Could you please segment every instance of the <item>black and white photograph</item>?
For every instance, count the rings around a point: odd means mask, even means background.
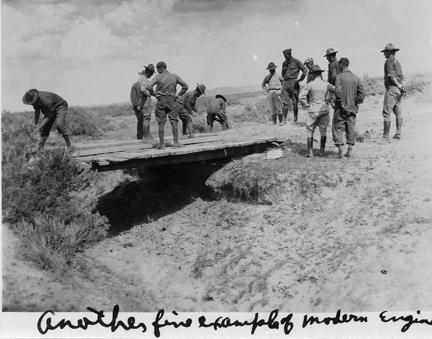
[[[432,307],[432,1],[307,0],[1,0],[2,312],[88,312],[88,308],[112,313],[114,305],[121,312],[239,312],[273,312],[350,314],[391,311],[417,315],[418,321],[410,327],[432,334],[432,318],[421,315]],[[208,337],[224,333],[208,331]]]

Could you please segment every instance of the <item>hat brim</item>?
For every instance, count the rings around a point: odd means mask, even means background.
[[[314,73],[320,74],[324,72],[325,72],[325,70],[321,70],[319,71],[309,71],[309,74],[316,74]]]
[[[323,56],[326,57],[330,55],[332,55],[338,53],[338,51],[333,51],[335,52],[327,53]]]
[[[198,83],[196,87],[199,91],[200,91],[203,96],[205,94],[205,90],[202,90],[199,85]]]
[[[220,98],[224,100],[226,103],[227,101],[227,99],[222,95],[219,94],[214,97],[219,98]]]
[[[393,49],[385,49],[381,50],[381,53],[384,53],[386,51],[396,51],[396,52],[400,50],[401,49],[395,48]]]
[[[144,67],[145,69],[153,73],[155,72],[155,70],[147,67],[145,65]]]
[[[30,101],[26,100],[26,95],[23,96],[22,100],[23,104],[30,105],[32,105],[37,101],[38,97],[38,93],[35,93],[34,97]]]

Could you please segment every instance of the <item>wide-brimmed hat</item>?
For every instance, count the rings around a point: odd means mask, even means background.
[[[38,90],[36,89],[29,89],[24,95],[22,99],[23,104],[32,105],[37,101],[38,97]]]
[[[227,101],[227,100],[223,95],[219,94],[218,94],[214,97],[219,98],[223,99],[226,103]]]
[[[325,71],[321,69],[319,65],[313,65],[311,69],[310,68],[309,73],[321,73]]]
[[[197,84],[197,87],[201,93],[201,94],[205,94],[206,86],[203,84]]]
[[[326,50],[326,52],[324,56],[325,57],[332,54],[335,54],[339,51],[337,51],[332,48],[330,48]]]
[[[401,49],[396,48],[392,43],[388,43],[382,51],[381,49],[381,52],[390,51],[398,51]]]
[[[312,58],[307,58],[304,62],[305,65],[309,63],[313,63],[314,62]]]
[[[278,68],[277,67],[273,62],[270,62],[268,65],[267,70],[274,69]]]
[[[140,72],[137,73],[140,75],[145,75],[145,70],[147,70],[153,74],[154,72],[155,74],[155,68],[153,64],[149,64],[148,66],[143,65],[145,66],[142,67],[146,68]]]

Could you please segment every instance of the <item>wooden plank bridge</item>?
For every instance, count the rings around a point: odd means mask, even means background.
[[[152,142],[140,140],[110,140],[88,143],[76,144],[76,149],[73,155],[75,158],[90,165],[94,170],[101,171],[106,171],[172,164],[201,161],[242,156],[254,153],[263,152],[271,146],[284,142],[280,138],[273,136],[254,136],[236,135],[235,131],[230,130],[214,134],[206,133],[196,134],[195,138],[187,139],[179,139],[183,147],[175,148],[168,145],[173,144],[171,140],[167,141],[167,147],[163,150],[159,150],[153,147],[156,139]]]

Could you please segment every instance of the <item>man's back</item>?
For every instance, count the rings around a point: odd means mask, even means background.
[[[358,104],[362,103],[364,98],[364,93],[362,84],[359,78],[350,71],[346,69],[336,76],[336,99],[342,106],[347,112],[354,113],[358,113]]]
[[[210,102],[209,107],[207,111],[209,113],[218,113],[222,110],[223,111],[225,111],[226,107],[225,101],[221,98],[212,98]]]
[[[311,112],[329,112],[329,107],[326,103],[326,95],[331,85],[327,82],[323,81],[321,78],[317,77],[305,85],[300,94],[300,99],[302,104],[306,104],[307,98],[308,96],[309,100],[309,104],[308,111]]]
[[[177,75],[166,71],[158,74],[150,81],[149,86],[151,87],[156,85],[156,94],[159,98],[159,96],[171,96],[176,97],[176,87],[179,83],[186,92],[188,87],[186,83]]]
[[[189,91],[182,95],[182,96],[179,101],[179,103],[183,104],[188,113],[192,114],[192,110],[195,110],[196,97],[194,89],[193,91]]]
[[[45,114],[49,114],[55,111],[55,109],[61,106],[68,107],[68,105],[66,101],[58,95],[54,93],[45,91],[38,91],[38,98],[34,105],[33,106],[35,110],[40,110]]]

